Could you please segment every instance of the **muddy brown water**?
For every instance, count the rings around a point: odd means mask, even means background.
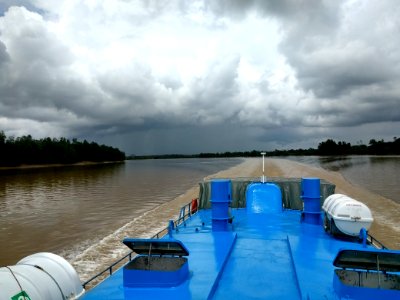
[[[207,175],[233,166],[243,161],[242,159],[190,159],[180,160],[159,160],[127,161],[121,164],[116,164],[7,170],[0,170],[0,239],[2,243],[0,250],[0,266],[13,264],[25,256],[37,252],[46,251],[64,255],[69,259],[73,259],[87,249],[117,231],[136,218],[141,218],[154,208],[172,200],[194,186]],[[192,199],[186,199],[187,203]]]
[[[20,259],[35,252],[46,251],[61,255],[71,262],[80,275],[83,281],[129,251],[121,242],[125,236],[148,237],[167,225],[168,219],[176,218],[180,207],[198,195],[197,183],[210,173],[217,177],[261,176],[261,159],[181,159],[170,160],[128,161],[124,164],[114,164],[0,171],[0,238],[2,242],[0,249],[0,266],[15,264]],[[271,176],[285,176],[289,177],[318,176],[336,184],[338,192],[342,192],[361,200],[365,199],[373,211],[376,222],[372,230],[391,247],[400,248],[399,229],[399,205],[388,198],[364,188],[357,183],[351,182],[337,170],[326,170],[314,164],[307,164],[281,159],[267,159],[266,164],[266,175]]]

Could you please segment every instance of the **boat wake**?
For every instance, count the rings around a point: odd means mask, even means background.
[[[177,219],[180,207],[190,201],[192,195],[196,195],[197,191],[197,187],[191,189],[186,193],[172,200],[143,213],[115,231],[107,236],[97,241],[93,239],[86,241],[75,248],[59,254],[68,260],[77,271],[82,281],[85,281],[97,274],[105,269],[118,259],[131,252],[121,241],[126,237],[148,238],[153,236],[166,227],[168,219]]]
[[[162,223],[159,221],[148,217],[156,209],[146,212],[125,225],[106,237],[95,243],[91,243],[94,241],[87,241],[79,247],[86,250],[80,251],[77,249],[69,253],[66,257],[77,271],[82,281],[85,281],[106,268],[118,259],[130,252],[130,251],[121,241],[126,237],[149,237],[156,234],[166,226],[165,222]],[[87,244],[93,244],[90,246]]]

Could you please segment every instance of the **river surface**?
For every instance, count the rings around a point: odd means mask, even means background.
[[[171,160],[155,160],[127,161],[123,164],[111,164],[65,167],[54,167],[0,171],[0,239],[2,243],[0,250],[0,266],[15,264],[20,259],[30,254],[42,251],[54,252],[71,259],[102,241],[106,246],[113,247],[105,238],[114,234],[134,219],[138,219],[154,208],[172,200],[194,186],[206,176],[241,163],[243,159],[173,159]],[[346,157],[286,157],[293,160],[341,173],[351,182],[371,190],[387,198],[400,202],[400,156],[390,157],[362,156],[348,156]],[[91,251],[99,255],[106,247],[101,245]],[[87,257],[88,262],[95,261],[99,258]],[[92,269],[89,264],[85,269]],[[81,265],[85,264],[82,258]],[[132,225],[137,226],[138,222]]]
[[[103,164],[97,165],[4,170],[0,170],[0,239],[2,243],[0,250],[0,266],[15,264],[20,259],[30,254],[43,251],[64,254],[69,257],[82,251],[106,236],[111,234],[132,220],[157,206],[172,200],[194,186],[206,176],[231,167],[242,162],[242,159],[182,159],[127,161],[119,164]]]
[[[400,204],[400,156],[334,156],[330,157],[326,156],[303,156],[301,157],[285,157],[289,159],[323,168],[329,171],[334,171],[339,172],[349,181],[353,183],[394,201]]]

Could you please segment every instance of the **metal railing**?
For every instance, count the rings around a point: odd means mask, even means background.
[[[132,261],[133,256],[134,252],[132,250],[131,252],[119,259],[103,270],[86,281],[81,284],[85,290],[89,285],[93,285],[99,281],[104,279],[113,274],[116,267],[117,271],[123,264],[122,264],[126,259],[126,263]],[[183,223],[198,211],[197,207],[196,205],[196,209],[192,209],[192,205],[193,201],[192,201],[182,207],[181,207],[178,219],[174,221],[174,227],[176,227]],[[152,238],[158,239],[164,236],[168,233],[168,226],[161,230],[151,237]]]
[[[372,236],[368,234],[367,239],[367,240],[370,244],[374,246],[378,249],[388,249],[384,244]]]
[[[192,208],[193,201],[181,207],[178,219],[174,221],[174,228],[176,228],[183,223],[198,211],[197,206],[196,209],[192,209],[193,207]],[[157,238],[157,239],[164,236],[168,233],[168,226],[163,229],[154,235],[152,238]]]
[[[127,259],[129,260],[126,262],[130,262],[132,260],[132,256],[133,252],[131,252],[116,261],[105,269],[89,279],[83,283],[82,284],[82,285],[85,290],[87,286],[95,281],[96,282],[97,282],[96,279],[103,279],[113,274],[114,267],[118,266],[117,270],[119,268],[123,261],[124,261]]]

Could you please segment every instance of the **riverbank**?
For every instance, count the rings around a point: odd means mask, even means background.
[[[56,168],[65,167],[86,166],[95,165],[108,164],[121,163],[125,163],[124,159],[121,161],[111,161],[97,162],[85,161],[76,163],[66,164],[35,164],[29,165],[31,164],[25,164],[17,166],[7,167],[1,167],[0,165],[0,171],[18,170],[35,169]]]

